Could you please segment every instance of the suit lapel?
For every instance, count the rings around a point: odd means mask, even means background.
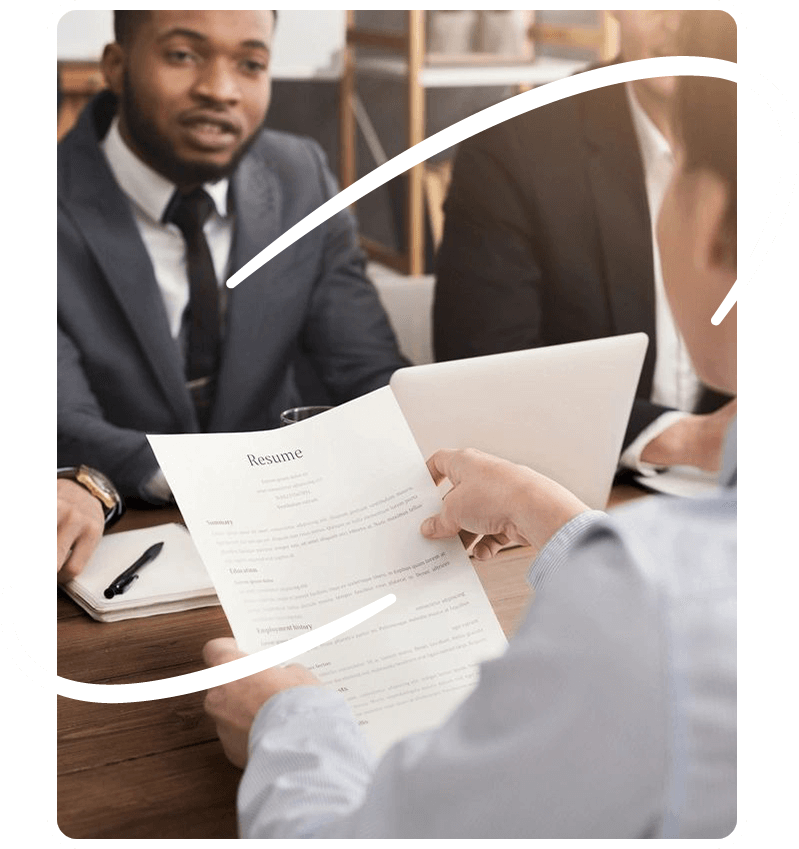
[[[76,224],[80,229],[109,287],[127,318],[139,344],[141,354],[151,367],[168,403],[186,430],[196,430],[196,416],[185,382],[181,359],[169,328],[165,310],[149,256],[139,234],[128,201],[119,189],[98,147],[92,124],[94,110],[88,107],[81,118],[83,124],[69,142],[74,145],[71,157],[75,169],[81,178],[66,185],[61,197]]]
[[[231,255],[231,273],[235,272],[281,234],[280,223],[282,215],[282,195],[277,177],[267,163],[258,160],[251,154],[242,160],[232,180],[232,198],[236,216],[236,232]],[[246,282],[241,288],[246,289]]]
[[[603,252],[606,292],[616,334],[624,334],[643,330],[648,334],[650,342],[643,367],[640,390],[647,395],[651,389],[655,358],[655,326],[654,277],[650,218],[640,154],[623,86],[614,86],[593,93],[581,100],[581,118],[588,148],[588,173],[597,215],[598,229]]]
[[[275,270],[283,263],[277,258],[259,269],[233,290],[226,290],[226,329],[216,395],[209,425],[210,429],[223,428],[226,421],[235,419],[235,410],[248,401],[244,396],[244,375],[248,376],[247,383],[251,385],[251,378],[269,355],[270,344],[275,340],[255,338],[262,330],[280,319],[273,314],[274,300],[268,296],[275,288],[285,284]],[[235,213],[235,232],[230,257],[228,274],[235,272],[281,234],[282,194],[278,179],[268,164],[251,152],[241,161],[231,181],[231,207]],[[262,361],[252,359],[254,351],[261,351],[264,357]]]

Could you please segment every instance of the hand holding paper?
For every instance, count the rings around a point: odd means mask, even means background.
[[[407,733],[437,724],[474,688],[478,662],[497,655],[507,643],[478,579],[459,540],[427,541],[419,532],[420,521],[440,509],[440,497],[390,389],[383,389],[285,429],[254,433],[150,436],[150,441],[217,590],[239,647],[249,654],[318,627],[393,592],[398,600],[376,617],[302,656],[303,663],[326,684],[344,695],[377,753]]]
[[[285,667],[274,667],[243,679],[209,690],[204,701],[205,710],[215,721],[218,735],[228,758],[235,765],[243,769],[247,760],[249,732],[256,715],[265,702],[273,696],[284,690],[300,686],[320,686],[321,682],[304,667],[298,664],[292,664]],[[245,656],[231,638],[217,638],[206,643],[203,650],[203,658],[207,665],[214,666]]]
[[[421,532],[430,539],[448,538],[459,534],[467,546],[480,535],[473,554],[479,559],[491,558],[504,546],[510,544],[530,545],[536,554],[561,527],[588,507],[568,490],[550,479],[530,469],[473,449],[456,451],[439,450],[428,461],[428,467],[436,484],[448,477],[454,488],[445,497],[439,513],[422,523]]]

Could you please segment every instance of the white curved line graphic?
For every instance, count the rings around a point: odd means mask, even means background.
[[[401,153],[388,162],[376,168],[320,206],[276,239],[228,279],[227,286],[233,288],[304,235],[381,185],[432,156],[476,134],[508,119],[567,97],[615,84],[654,77],[683,75],[716,77],[738,82],[739,71],[737,63],[703,57],[678,56],[652,58],[625,62],[588,71],[538,87],[493,105],[450,126]],[[713,323],[718,324],[735,302],[734,285],[713,317]]]
[[[396,601],[395,594],[389,594],[374,602],[316,629],[254,654],[208,669],[156,681],[126,684],[94,684],[79,682],[56,676],[56,692],[60,695],[78,701],[112,704],[149,701],[183,695],[226,684],[288,661],[338,636],[380,612]]]
[[[589,71],[544,85],[491,106],[437,133],[378,167],[319,207],[267,246],[227,281],[227,286],[233,288],[270,260],[310,231],[378,187],[433,155],[505,120],[570,96],[615,84],[653,77],[686,75],[718,77],[738,83],[739,69],[737,64],[711,58],[682,56],[654,58],[621,63]],[[285,662],[341,634],[386,608],[397,599],[393,594],[387,596],[324,626],[273,647],[217,667],[163,680],[132,684],[102,685],[79,682],[56,676],[57,694],[76,700],[103,703],[138,702],[183,695],[227,683]],[[713,324],[719,324],[736,300],[737,280],[712,318]]]

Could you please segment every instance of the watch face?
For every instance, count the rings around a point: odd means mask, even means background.
[[[75,479],[88,489],[109,509],[115,506],[120,501],[119,496],[115,488],[107,477],[101,473],[85,466],[80,466]]]

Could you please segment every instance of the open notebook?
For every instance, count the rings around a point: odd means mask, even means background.
[[[95,620],[108,622],[180,611],[219,604],[213,584],[186,528],[179,524],[171,523],[143,529],[108,534],[101,541],[82,573],[62,587]],[[104,590],[149,547],[156,542],[164,542],[163,548],[158,556],[139,571],[139,576],[123,594],[114,596],[111,600],[104,597]]]

